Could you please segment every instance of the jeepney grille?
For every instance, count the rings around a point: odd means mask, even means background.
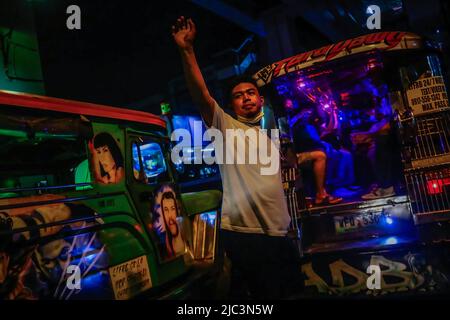
[[[286,168],[281,170],[283,187],[288,209],[291,220],[291,228],[297,230],[299,229],[298,222],[300,205],[299,201],[300,199],[295,187],[296,180],[297,170],[296,168]]]
[[[417,124],[417,135],[415,139],[415,146],[412,147],[410,152],[411,158],[411,163],[413,168],[424,167],[444,163],[450,163],[450,114],[446,112],[444,113],[439,113],[424,117],[416,118]]]
[[[436,213],[450,211],[450,168],[447,167],[438,169],[430,168],[425,170],[405,172],[405,176],[413,213]]]

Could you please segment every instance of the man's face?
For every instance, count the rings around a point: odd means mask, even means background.
[[[244,82],[239,84],[232,89],[231,96],[231,104],[236,114],[243,117],[248,118],[252,118],[256,116],[260,111],[264,102],[264,97],[260,96],[257,88],[251,83]]]
[[[176,219],[177,217],[177,213],[176,204],[174,199],[163,199],[162,203],[164,204],[162,206],[164,218],[166,223],[166,225],[173,236],[176,237],[178,234],[178,227]]]

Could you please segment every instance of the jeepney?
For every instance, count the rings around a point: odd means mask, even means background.
[[[394,296],[401,293],[412,295],[435,293],[449,294],[450,188],[450,111],[447,93],[448,85],[442,52],[419,36],[405,32],[382,32],[368,34],[293,56],[267,66],[254,75],[261,89],[269,86],[275,93],[272,98],[274,107],[282,110],[278,120],[285,144],[284,150],[292,150],[292,142],[296,137],[294,127],[302,120],[320,133],[331,128],[330,132],[321,136],[327,152],[327,188],[337,196],[343,197],[343,202],[335,205],[312,205],[314,180],[311,166],[284,165],[283,178],[292,221],[292,228],[300,244],[303,260],[301,268],[304,278],[305,291],[299,296],[329,297],[336,296]],[[366,139],[354,139],[362,132],[367,132],[379,121],[379,115],[389,117],[391,139],[397,148],[380,160],[373,156],[374,141],[369,135],[359,135]],[[376,199],[363,199],[380,170],[374,160],[394,163],[392,174],[394,194]],[[317,115],[313,120],[305,110]],[[376,269],[381,280],[376,282]]]
[[[176,173],[170,160],[170,143],[166,130],[166,123],[159,117],[148,113],[107,106],[0,90],[0,299],[125,299],[136,298],[169,299],[198,296],[212,289],[217,270],[216,249],[217,224],[221,199],[220,191],[209,190],[195,193],[180,193]]]

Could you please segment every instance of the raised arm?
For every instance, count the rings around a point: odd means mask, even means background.
[[[178,18],[174,26],[172,26],[172,35],[175,42],[178,47],[182,60],[185,77],[190,94],[195,104],[199,106],[201,115],[208,126],[211,126],[214,112],[214,100],[211,96],[207,87],[196,59],[193,43],[196,35],[196,28],[194,22],[190,19],[186,19],[183,17]]]

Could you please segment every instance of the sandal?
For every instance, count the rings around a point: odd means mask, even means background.
[[[315,200],[315,205],[332,205],[337,204],[343,201],[343,198],[341,197],[335,197],[331,195],[328,195],[323,198],[319,200],[317,197]]]

